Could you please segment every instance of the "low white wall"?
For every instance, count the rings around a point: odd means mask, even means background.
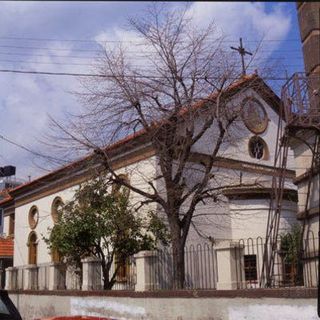
[[[222,298],[216,297],[200,298],[184,297],[186,298],[170,297],[132,297],[100,296],[73,296],[51,295],[9,294],[13,301],[20,311],[24,320],[34,319],[43,317],[65,315],[85,315],[107,317],[112,317],[112,319],[127,320],[199,320],[253,320],[257,319],[262,320],[273,320],[276,318],[283,320],[307,320],[318,319],[316,311],[316,298],[303,299],[281,298]]]

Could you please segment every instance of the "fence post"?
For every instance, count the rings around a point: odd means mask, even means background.
[[[48,264],[42,264],[38,266],[38,289],[41,290],[48,290],[49,275],[48,268]]]
[[[6,274],[5,281],[5,290],[12,290],[17,289],[13,287],[13,275],[14,267],[9,267],[5,269]]]
[[[51,290],[58,290],[65,289],[66,287],[66,278],[65,273],[66,275],[66,266],[61,263],[53,262],[49,264],[49,274],[48,289]]]
[[[25,277],[23,285],[23,289],[26,290],[37,290],[38,288],[38,269],[37,265],[29,265],[25,267],[24,271]]]
[[[81,281],[80,270],[76,269],[75,267],[69,266],[68,266],[66,270],[66,289],[69,290],[80,290],[81,286]]]
[[[134,255],[134,256],[136,263],[136,280],[135,291],[146,291],[154,289],[157,284],[156,283],[156,279],[154,275],[152,273],[153,267],[157,253],[156,251],[141,251]]]
[[[102,288],[102,278],[101,265],[101,261],[96,258],[91,257],[81,260],[82,264],[82,290],[101,290]]]
[[[217,289],[224,290],[228,290],[237,289],[242,287],[242,279],[244,279],[243,273],[244,271],[242,266],[243,262],[242,263],[243,258],[244,246],[236,242],[228,242],[224,241],[224,242],[219,243],[215,249],[217,257],[218,280],[217,285]]]

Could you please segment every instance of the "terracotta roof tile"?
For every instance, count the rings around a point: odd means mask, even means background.
[[[4,239],[0,239],[0,257],[9,257],[13,256],[14,248],[14,244],[13,239],[7,238],[2,238]]]
[[[0,205],[1,205],[7,202],[12,200],[13,199],[11,195],[9,194],[10,190],[6,189],[4,189],[0,191]]]

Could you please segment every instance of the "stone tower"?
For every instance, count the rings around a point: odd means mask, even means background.
[[[320,2],[297,2],[298,17],[301,37],[306,74],[312,81],[312,87],[314,90],[318,90],[318,95],[320,95],[320,28]]]

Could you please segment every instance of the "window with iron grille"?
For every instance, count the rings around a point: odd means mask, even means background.
[[[256,256],[255,254],[252,254],[248,255],[244,255],[244,262],[245,280],[248,281],[252,281],[257,280],[257,267]]]
[[[118,269],[116,277],[116,281],[119,282],[124,282],[128,280],[129,280],[130,270],[130,264],[129,259],[121,260],[117,258],[119,257],[115,257],[115,265]]]

